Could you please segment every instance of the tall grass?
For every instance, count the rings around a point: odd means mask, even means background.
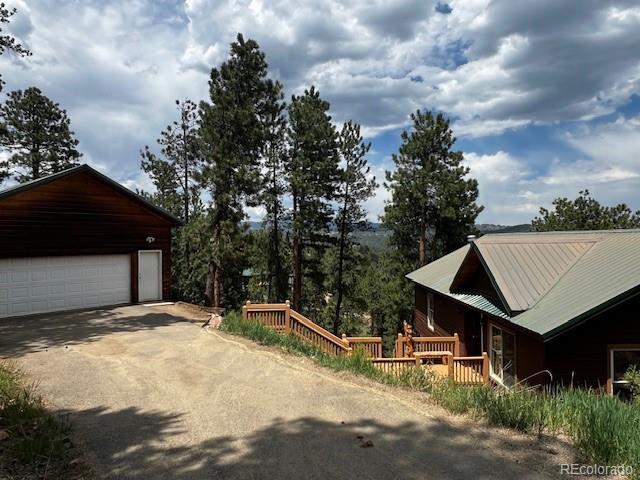
[[[241,335],[263,344],[278,346],[289,352],[311,357],[320,364],[335,370],[347,370],[367,377],[385,384],[401,386],[430,394],[433,401],[455,414],[465,414],[482,419],[493,425],[501,426],[536,435],[553,435],[563,434],[571,438],[583,462],[604,465],[627,465],[632,467],[635,473],[634,478],[640,478],[640,402],[629,403],[585,389],[553,387],[535,389],[522,387],[508,390],[486,386],[464,386],[455,384],[448,380],[438,379],[423,369],[411,368],[399,376],[388,375],[376,368],[364,355],[357,353],[348,357],[332,357],[292,336],[280,335],[258,323],[243,321],[241,315],[234,312],[225,317],[221,328],[227,332]]]
[[[4,441],[8,454],[22,464],[31,466],[48,465],[52,460],[56,461],[64,455],[68,440],[69,423],[53,417],[45,409],[41,398],[33,385],[27,385],[22,382],[21,374],[14,365],[7,363],[0,363],[0,429],[8,435],[8,439]]]

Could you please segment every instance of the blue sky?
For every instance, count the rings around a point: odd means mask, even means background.
[[[633,0],[585,1],[540,0],[533,2],[475,0],[436,2],[425,0],[234,0],[85,0],[8,1],[19,10],[9,29],[35,53],[25,60],[2,56],[0,69],[7,84],[4,91],[36,85],[67,109],[86,161],[130,188],[149,188],[149,180],[139,171],[139,150],[146,144],[153,145],[160,131],[176,117],[174,99],[205,99],[209,69],[223,61],[237,32],[257,40],[266,53],[273,76],[284,82],[288,96],[314,84],[332,105],[333,118],[339,124],[349,119],[359,122],[373,147],[370,157],[373,172],[382,182],[384,171],[393,168],[390,155],[398,149],[400,131],[409,127],[408,115],[418,108],[442,111],[449,115],[471,173],[480,183],[480,201],[485,207],[479,222],[509,224],[528,222],[557,196],[573,196],[586,187],[604,203],[624,202],[640,210],[640,6]],[[382,186],[367,204],[371,220],[376,220],[389,196]],[[261,215],[260,209],[249,211],[253,219]]]

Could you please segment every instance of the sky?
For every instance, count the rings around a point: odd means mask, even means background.
[[[425,0],[186,0],[14,0],[6,3],[19,9],[7,29],[33,52],[33,56],[21,59],[6,55],[0,57],[0,70],[6,83],[2,94],[35,85],[68,112],[86,162],[130,188],[150,188],[150,180],[139,170],[140,148],[154,144],[162,129],[176,118],[175,99],[206,100],[209,71],[224,61],[238,32],[257,41],[265,52],[272,77],[284,82],[288,99],[314,84],[330,105],[336,125],[351,119],[361,124],[367,140],[373,144],[368,160],[381,185],[386,171],[394,168],[391,156],[398,149],[401,131],[410,128],[409,114],[417,109],[440,111],[449,116],[471,176],[479,180],[479,203],[485,206],[478,223],[516,224],[530,222],[541,206],[549,207],[556,196],[574,197],[585,188],[604,204],[625,203],[640,210],[640,6],[637,1],[561,0],[472,0],[440,2]],[[382,186],[367,204],[370,219],[376,221],[390,195]],[[260,218],[260,209],[249,211],[253,219]]]

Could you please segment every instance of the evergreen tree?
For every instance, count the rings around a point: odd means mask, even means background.
[[[147,145],[141,152],[141,168],[150,178],[154,187],[154,192],[138,191],[137,193],[143,196],[156,205],[166,210],[174,216],[179,217],[182,211],[182,201],[179,190],[180,186],[180,180],[172,163],[167,160],[160,158],[152,152]]]
[[[18,11],[14,8],[8,8],[3,1],[0,5],[0,56],[8,52],[20,57],[30,56],[31,52],[27,49],[17,42],[16,38],[9,34],[3,34],[2,24],[9,24],[12,16]],[[0,74],[0,92],[4,83]]]
[[[199,146],[197,107],[192,101],[176,101],[179,118],[164,129],[157,141],[161,148],[161,156],[156,155],[147,145],[141,153],[141,168],[150,176],[156,191],[150,194],[143,192],[147,198],[182,220],[184,225],[178,229],[174,229],[172,239],[172,284],[175,298],[198,303],[203,300],[204,287],[202,265],[208,256],[207,242],[203,242],[201,229],[206,229],[209,221],[200,197],[201,189],[200,185],[201,169]]]
[[[536,217],[531,223],[534,231],[596,230],[617,229],[640,228],[640,211],[633,212],[626,204],[619,204],[613,207],[603,206],[591,196],[589,190],[579,191],[579,195],[574,201],[566,198],[557,198],[552,202],[554,209],[540,208],[540,217]]]
[[[477,181],[466,177],[470,170],[461,164],[463,157],[462,152],[452,150],[455,140],[448,121],[442,114],[433,115],[431,111],[423,113],[419,110],[410,116],[414,124],[412,133],[403,132],[399,153],[392,156],[397,169],[393,172],[386,172],[386,187],[390,190],[392,198],[385,208],[383,223],[392,233],[391,242],[414,266],[421,266],[464,244],[466,235],[475,232],[475,220],[483,208],[475,203],[478,196]]]
[[[285,165],[286,167],[286,134],[287,124],[285,116],[286,105],[283,99],[282,87],[277,81],[272,88],[268,88],[269,95],[266,99],[263,120],[263,125],[265,132],[265,141],[263,149],[263,156],[265,176],[264,181],[263,199],[266,211],[265,226],[269,231],[269,236],[262,253],[266,260],[265,270],[266,298],[269,302],[282,302],[287,298],[288,284],[288,270],[285,266],[283,251],[286,247],[284,232],[285,223],[288,218],[283,203],[283,197],[287,191]]]
[[[411,284],[404,276],[415,266],[399,251],[383,253],[371,260],[360,275],[356,288],[357,296],[366,299],[367,304],[366,308],[370,318],[370,335],[379,335],[383,337],[383,345],[386,356],[392,356],[397,334],[401,328],[403,320],[411,320],[413,299],[413,289]]]
[[[151,178],[156,188],[157,198],[156,203],[169,211],[187,224],[191,215],[201,213],[202,206],[200,200],[201,159],[200,158],[198,128],[198,113],[196,104],[189,100],[181,101],[175,100],[179,113],[179,119],[166,127],[157,141],[161,148],[161,152],[164,158],[159,158],[147,145],[141,153],[142,158],[141,167]]]
[[[326,245],[326,237],[333,211],[330,202],[333,198],[338,174],[338,154],[335,128],[328,113],[329,103],[321,99],[318,91],[313,86],[301,96],[293,96],[289,109],[289,152],[287,169],[292,200],[292,268],[293,280],[292,307],[297,310],[301,309],[303,290],[303,257],[306,247],[311,246],[320,248]],[[313,271],[308,272],[308,280],[315,282],[315,287],[307,285],[317,295],[323,295],[319,290],[320,277],[317,273],[317,262],[321,256],[316,253],[312,253],[307,264]]]
[[[78,141],[74,137],[74,132],[70,130],[70,121],[65,110],[48,98],[37,87],[31,87],[23,91],[17,90],[9,93],[6,102],[0,106],[0,120],[3,126],[0,136],[0,145],[10,153],[9,159],[0,163],[0,178],[12,175],[20,182],[36,179],[46,175],[64,170],[77,164],[82,155],[77,149]]]
[[[374,178],[369,178],[370,168],[367,164],[366,155],[371,147],[370,143],[365,144],[360,134],[360,125],[349,122],[345,123],[340,133],[338,142],[341,161],[343,165],[340,171],[340,181],[336,194],[336,199],[339,205],[336,221],[338,232],[338,250],[335,310],[333,322],[333,330],[336,335],[340,329],[342,300],[345,292],[344,271],[346,264],[353,268],[354,255],[351,234],[357,229],[363,230],[369,226],[366,220],[366,212],[362,206],[363,202],[372,196],[377,185]]]
[[[223,303],[228,307],[238,305],[240,300],[237,286],[241,284],[242,278],[235,259],[244,246],[241,222],[245,216],[243,209],[245,205],[254,206],[261,186],[260,160],[265,140],[263,119],[267,99],[271,97],[274,83],[267,80],[267,65],[264,54],[254,40],[246,40],[238,33],[237,40],[231,44],[230,58],[219,67],[212,69],[209,84],[210,103],[202,102],[200,106],[200,131],[203,142],[204,181],[210,192],[212,201],[211,245],[212,251],[205,294],[208,304],[218,307]],[[226,285],[230,290],[223,291]]]

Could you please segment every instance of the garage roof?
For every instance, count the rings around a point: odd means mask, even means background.
[[[182,225],[181,221],[166,210],[160,207],[155,205],[143,197],[132,191],[86,164],[82,164],[50,175],[16,185],[7,189],[0,191],[0,201],[6,198],[31,189],[80,172],[86,172],[91,174],[130,198],[138,202],[175,225]]]
[[[454,252],[407,275],[410,280],[454,298],[459,297],[462,292],[451,291],[451,286],[469,255],[476,254],[481,258],[507,311],[506,317],[513,323],[550,338],[576,323],[587,319],[608,307],[640,291],[640,230],[610,230],[605,231],[492,234],[486,235]],[[480,308],[494,315],[495,304],[490,308]],[[465,303],[477,308],[478,304]]]

